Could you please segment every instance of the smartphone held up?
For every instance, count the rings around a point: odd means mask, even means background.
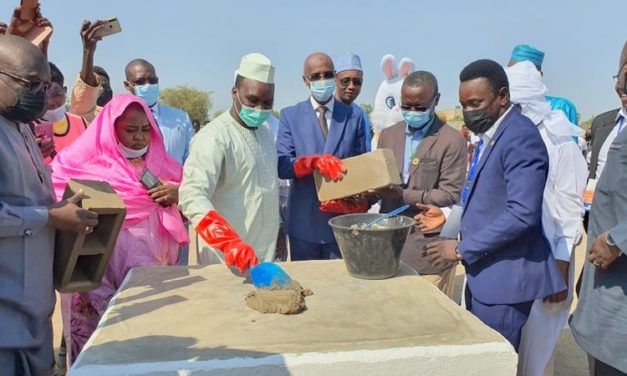
[[[95,37],[103,38],[104,37],[118,33],[122,32],[120,23],[117,17],[113,17],[106,20],[102,28],[95,32]]]

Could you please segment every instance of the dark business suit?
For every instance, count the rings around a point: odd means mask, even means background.
[[[413,218],[418,212],[415,208],[415,203],[429,204],[441,207],[447,207],[459,202],[461,190],[465,180],[467,155],[466,142],[460,133],[444,123],[436,116],[426,135],[422,140],[415,154],[411,159],[420,161],[417,165],[409,163],[409,179],[403,187],[402,197],[398,200],[383,200],[381,207],[381,212],[385,213],[408,203],[412,207],[403,214]],[[449,264],[433,267],[427,258],[423,256],[425,245],[438,239],[439,232],[435,231],[425,234],[416,228],[409,236],[403,250],[402,258],[403,262],[414,268],[422,275],[432,275],[439,278],[428,278],[449,296],[453,293],[453,284],[450,280],[451,274],[454,282],[454,273],[453,264]],[[378,148],[393,149],[402,178],[405,155],[406,134],[407,126],[405,122],[399,122],[381,133],[378,144]]]
[[[367,153],[363,111],[354,111],[352,107],[335,100],[331,122],[326,140],[322,132],[317,114],[313,110],[312,102],[308,99],[293,106],[287,107],[281,111],[279,131],[277,136],[278,174],[281,179],[292,179],[288,203],[287,232],[289,236],[292,260],[302,260],[336,258],[341,257],[335,238],[327,221],[336,215],[320,211],[313,175],[296,178],[294,170],[294,162],[299,157],[318,154],[331,154],[341,159]]]
[[[512,108],[504,118],[490,142],[484,147],[462,216],[460,250],[467,273],[467,304],[469,309],[486,324],[501,333],[517,350],[520,340],[520,330],[525,323],[534,300],[565,290],[566,286],[553,258],[549,245],[543,234],[541,222],[543,194],[548,170],[548,155],[544,143],[536,126],[516,108]]]
[[[590,143],[591,147],[591,154],[589,170],[589,179],[594,179],[596,176],[597,165],[600,151],[607,138],[616,124],[616,120],[619,110],[618,108],[614,110],[608,111],[595,117],[592,122],[591,127],[591,139]]]

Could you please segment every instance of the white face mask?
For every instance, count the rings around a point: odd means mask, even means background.
[[[143,157],[147,152],[148,150],[148,145],[145,147],[139,150],[132,149],[128,148],[122,144],[118,142],[118,147],[123,156],[128,159],[134,159]]]
[[[47,111],[41,119],[45,121],[54,123],[61,120],[65,117],[66,111],[66,107],[67,106],[63,105],[56,109]]]

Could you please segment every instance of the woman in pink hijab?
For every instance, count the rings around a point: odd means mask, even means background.
[[[182,166],[167,154],[159,129],[149,109],[140,98],[132,95],[117,95],[105,106],[84,133],[70,146],[59,153],[52,163],[52,178],[57,197],[61,199],[68,180],[77,179],[107,181],[122,199],[127,207],[127,214],[114,251],[100,287],[93,291],[61,295],[62,309],[69,364],[73,362],[95,329],[110,300],[131,268],[141,266],[177,265],[179,247],[189,242],[188,235],[177,207],[178,191],[182,175]],[[161,181],[162,185],[149,191],[139,180],[143,170],[148,170]]]

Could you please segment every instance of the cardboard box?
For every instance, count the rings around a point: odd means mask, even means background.
[[[371,189],[376,189],[384,187],[391,184],[401,185],[400,174],[394,154],[391,149],[379,149],[374,151],[354,157],[344,159],[343,162],[347,169],[346,173],[341,180],[335,182],[330,179],[323,177],[318,171],[314,171],[314,177],[316,185],[318,198],[321,202],[331,200],[350,197],[367,191]]]
[[[79,206],[99,214],[99,223],[90,234],[79,234],[74,232],[58,231],[56,236],[54,268],[54,278],[55,288],[60,292],[72,292],[92,290],[99,287],[126,215],[126,207],[121,199],[107,182],[80,180],[69,180],[63,199],[67,199],[82,189],[87,198],[83,199]]]

